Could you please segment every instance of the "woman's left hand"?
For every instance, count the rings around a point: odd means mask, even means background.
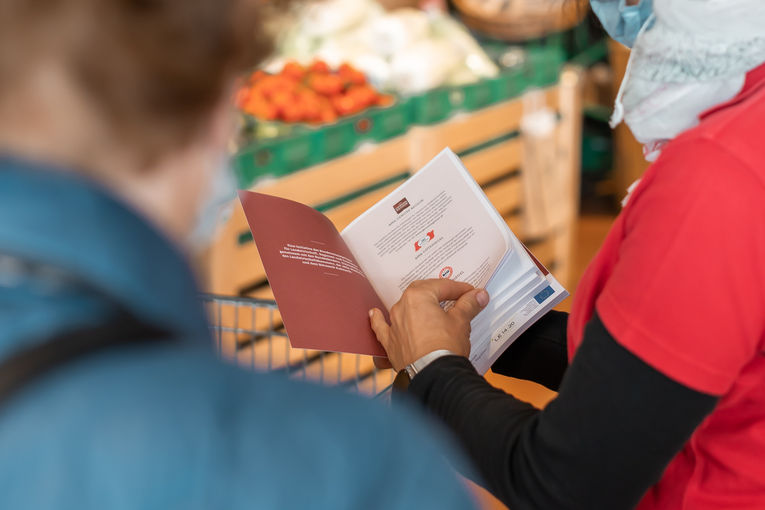
[[[488,304],[489,298],[488,293],[482,289],[477,289],[466,283],[443,279],[433,279],[412,282],[399,300],[390,310],[390,326],[386,321],[381,311],[377,309],[370,310],[370,319],[372,328],[387,353],[391,365],[397,371],[427,354],[436,350],[445,349],[460,355],[468,357],[470,350],[470,321]],[[453,307],[446,311],[441,308],[440,301],[456,300]]]

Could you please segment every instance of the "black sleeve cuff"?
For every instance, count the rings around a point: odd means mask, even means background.
[[[558,391],[565,372],[568,366],[567,341],[567,329],[568,313],[553,310],[549,312],[522,334],[499,358],[492,367],[493,372],[503,375],[532,381],[542,385],[554,391]]]

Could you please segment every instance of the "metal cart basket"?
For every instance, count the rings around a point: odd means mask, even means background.
[[[387,394],[395,376],[391,369],[376,369],[371,356],[291,348],[275,301],[246,297],[234,297],[203,294],[201,298],[207,309],[214,340],[219,353],[226,360],[260,371],[282,372],[291,377],[343,388],[366,395],[375,396]]]

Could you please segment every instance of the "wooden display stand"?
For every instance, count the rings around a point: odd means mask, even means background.
[[[475,112],[460,114],[440,124],[414,127],[405,135],[374,146],[366,146],[347,156],[300,171],[280,179],[257,184],[253,190],[298,201],[319,208],[340,230],[397,186],[447,146],[459,154],[465,165],[513,230],[565,286],[569,279],[573,232],[578,208],[581,123],[580,71],[574,67],[563,70],[558,84],[545,90],[547,104],[558,113],[556,146],[549,149],[559,153],[567,171],[567,187],[570,191],[569,220],[544,236],[533,239],[526,238],[523,231],[522,160],[522,141],[519,129],[523,111],[523,103],[520,98],[497,104]],[[205,260],[205,290],[215,294],[248,296],[272,299],[264,269],[239,202],[236,200],[232,216],[223,228]],[[243,348],[233,336],[231,341],[221,347],[223,355],[247,362],[258,357],[251,349],[258,348],[257,344]],[[268,328],[281,323],[277,312],[268,317],[222,317],[223,321],[245,320]],[[275,350],[285,353],[277,360],[269,359],[269,367],[307,356],[306,352],[286,346]],[[343,362],[359,362],[356,356],[327,354],[332,357],[341,375]],[[371,365],[371,358],[362,361]]]

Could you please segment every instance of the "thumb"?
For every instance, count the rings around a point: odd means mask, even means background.
[[[489,296],[485,289],[476,289],[465,293],[459,297],[452,308],[449,313],[461,315],[468,322],[472,320],[489,302]]]

